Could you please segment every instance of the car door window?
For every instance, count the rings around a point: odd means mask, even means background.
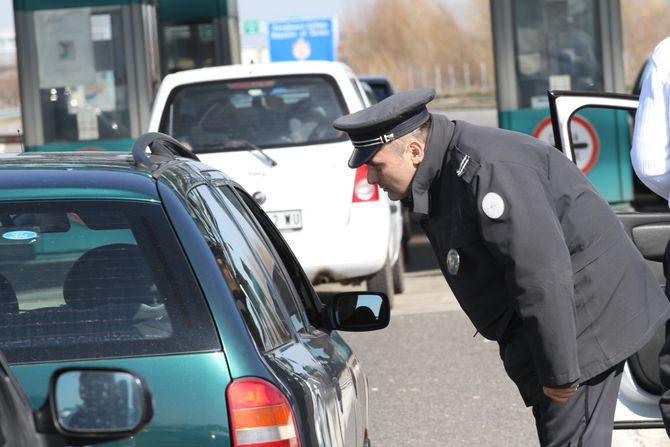
[[[289,278],[291,278],[292,284],[296,290],[298,299],[305,311],[312,326],[318,327],[322,326],[319,319],[320,301],[310,282],[299,263],[278,230],[270,220],[267,215],[245,191],[237,189],[238,194],[240,195],[264,232],[269,239],[288,272]]]
[[[242,221],[247,224],[241,227],[247,239],[261,259],[276,288],[278,295],[287,311],[292,325],[297,332],[306,332],[306,326],[307,318],[298,298],[297,293],[293,286],[289,275],[272,243],[264,233],[262,228],[240,201],[229,187],[218,187],[226,206],[235,216],[238,221]]]
[[[207,241],[236,302],[237,306],[257,344],[263,350],[270,350],[291,341],[292,335],[278,302],[272,297],[276,295],[275,286],[267,274],[262,263],[256,253],[258,248],[248,242],[241,228],[248,224],[232,213],[232,207],[222,205],[221,201],[207,185],[201,185],[190,192],[188,197],[196,216],[196,222]]]

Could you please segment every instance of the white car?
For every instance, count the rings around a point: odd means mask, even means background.
[[[187,144],[203,162],[225,172],[242,185],[264,209],[281,231],[312,282],[316,284],[327,282],[355,283],[366,281],[368,290],[386,293],[390,298],[403,291],[402,220],[400,203],[390,200],[384,191],[368,183],[366,166],[353,171],[346,165],[353,149],[346,135],[334,129],[331,125],[336,118],[359,110],[369,105],[361,84],[348,66],[338,62],[283,62],[277,63],[212,67],[183,71],[166,76],[161,83],[153,106],[148,130],[166,133]]]

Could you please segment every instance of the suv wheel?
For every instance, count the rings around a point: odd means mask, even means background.
[[[394,293],[398,294],[403,293],[405,289],[404,280],[405,265],[404,260],[404,253],[405,249],[401,247],[401,252],[399,253],[397,261],[393,264],[392,271],[392,275],[393,289]]]
[[[381,270],[376,273],[367,280],[367,287],[368,291],[371,291],[383,293],[387,295],[389,300],[390,306],[393,307],[394,301],[394,289],[392,268],[388,257]]]

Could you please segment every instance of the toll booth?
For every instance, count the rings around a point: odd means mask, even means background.
[[[14,0],[15,23],[25,151],[47,151],[70,150],[85,146],[96,146],[108,150],[130,150],[132,140],[144,132],[148,125],[150,105],[161,78],[158,39],[158,24],[155,0]]]
[[[620,4],[618,0],[493,0],[491,6],[499,127],[531,134],[553,144],[553,135],[548,106],[547,90],[560,90],[625,92]],[[611,204],[624,206],[634,199],[633,174],[629,157],[630,143],[629,117],[626,112],[592,108],[579,112],[572,125],[577,164],[583,170],[599,191]]]
[[[182,70],[218,65],[238,64],[241,60],[237,0],[161,0],[159,7],[159,17],[162,71],[163,75]]]

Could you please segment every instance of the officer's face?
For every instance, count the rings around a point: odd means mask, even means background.
[[[412,140],[402,144],[402,152],[398,152],[399,149],[389,144],[384,145],[373,157],[367,164],[368,168],[368,174],[367,179],[370,184],[377,184],[388,193],[389,198],[393,200],[399,200],[408,196],[410,192],[411,183],[417,168],[423,156],[423,145],[416,140]],[[420,150],[420,154],[416,153]]]

